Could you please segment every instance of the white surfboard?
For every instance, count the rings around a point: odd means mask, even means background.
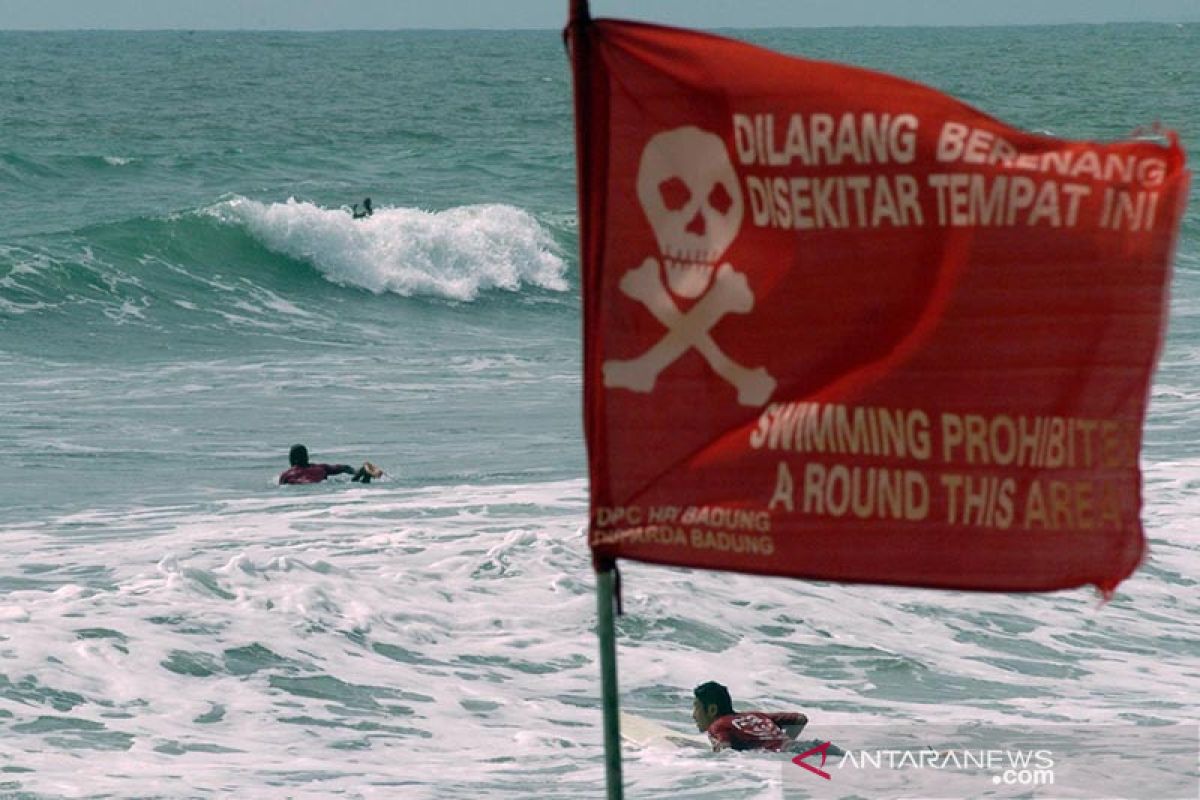
[[[655,721],[621,710],[619,717],[621,736],[624,741],[641,748],[655,747],[662,748],[689,748],[712,749],[706,737],[697,733],[686,733],[669,728]]]

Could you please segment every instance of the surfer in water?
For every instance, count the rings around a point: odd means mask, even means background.
[[[358,204],[352,205],[352,219],[360,219],[372,216],[373,210],[371,199],[367,196],[363,202],[363,211],[358,211]]]
[[[714,751],[730,748],[738,751],[753,750],[781,751],[789,748],[808,721],[805,714],[796,712],[782,713],[766,713],[754,711],[734,712],[728,688],[718,683],[711,681],[694,688],[693,718],[699,731],[707,733]]]
[[[352,474],[352,482],[370,483],[371,479],[382,476],[382,470],[367,461],[358,470],[348,465],[314,464],[310,463],[307,448],[300,443],[291,447],[289,454],[290,467],[279,476],[278,484],[310,484],[320,482],[333,475],[344,474]]]

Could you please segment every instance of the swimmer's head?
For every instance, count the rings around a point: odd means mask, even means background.
[[[306,447],[300,443],[292,446],[289,452],[289,461],[291,466],[299,466],[301,467],[308,466],[309,462],[308,452]]]
[[[709,727],[718,717],[733,713],[731,697],[726,687],[716,682],[710,681],[694,688],[693,718],[700,731],[706,731]]]

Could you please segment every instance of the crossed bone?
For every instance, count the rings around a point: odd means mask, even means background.
[[[776,382],[763,367],[748,369],[729,358],[712,340],[709,331],[728,313],[746,313],[753,309],[754,297],[744,276],[726,262],[717,269],[712,286],[686,314],[680,312],[662,281],[658,261],[651,256],[638,268],[628,271],[621,279],[619,287],[627,296],[640,302],[668,331],[658,342],[640,356],[629,360],[610,360],[603,363],[605,386],[645,393],[652,391],[659,373],[692,348],[696,349],[716,373],[736,388],[740,405],[763,406],[774,390]]]

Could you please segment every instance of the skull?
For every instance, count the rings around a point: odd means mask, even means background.
[[[707,290],[715,264],[736,236],[743,217],[743,198],[725,146],[720,137],[691,125],[660,133],[651,138],[643,150],[637,180],[637,190],[640,203],[655,233],[664,264],[668,288],[682,298],[696,298]]]

